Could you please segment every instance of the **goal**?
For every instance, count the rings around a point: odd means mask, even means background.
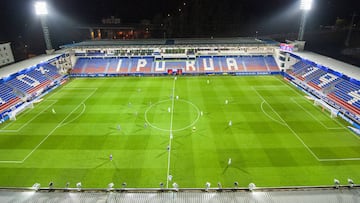
[[[321,107],[323,111],[325,110],[329,112],[330,112],[331,119],[332,118],[338,117],[337,116],[339,112],[339,111],[335,109],[320,99],[315,99],[314,101],[314,105],[317,106],[321,106]]]
[[[26,110],[26,109],[33,108],[33,104],[32,102],[28,102],[23,105],[17,108],[13,107],[11,112],[7,115],[9,115],[9,119],[13,121],[17,120],[16,119],[16,115],[17,115]]]

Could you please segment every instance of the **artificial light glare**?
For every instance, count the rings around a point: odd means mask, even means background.
[[[48,13],[47,6],[46,2],[40,1],[39,2],[35,2],[35,11],[37,15],[47,15]]]
[[[301,10],[310,10],[312,6],[312,0],[301,0],[300,7]]]

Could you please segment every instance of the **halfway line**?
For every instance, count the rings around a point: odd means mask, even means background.
[[[176,76],[173,81],[172,96],[172,105],[170,110],[171,110],[170,126],[169,139],[169,144],[168,149],[169,147],[168,154],[168,158],[167,175],[166,180],[167,180],[166,184],[166,188],[168,188],[170,171],[170,167],[171,151],[171,147],[173,134],[173,127],[174,105],[175,88]]]

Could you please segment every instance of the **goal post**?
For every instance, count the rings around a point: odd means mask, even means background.
[[[11,112],[7,115],[9,115],[9,120],[14,121],[16,120],[16,113],[15,112]]]
[[[17,108],[13,107],[11,112],[7,115],[9,115],[9,119],[12,121],[15,121],[16,119],[16,115],[19,114],[27,109],[31,109],[34,108],[33,103],[34,102],[26,102],[25,104]]]
[[[324,112],[325,110],[329,112],[330,112],[330,117],[333,118],[337,117],[337,116],[339,112],[340,111],[332,107],[323,101],[324,100],[319,99],[315,99],[314,101],[314,105],[316,106],[320,106]]]

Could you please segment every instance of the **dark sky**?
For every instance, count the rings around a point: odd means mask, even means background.
[[[123,23],[138,23],[143,19],[147,19],[154,23],[161,23],[166,18],[167,14],[171,15],[174,30],[178,32],[177,26],[182,26],[181,31],[186,37],[207,35],[230,36],[250,36],[257,31],[261,34],[270,34],[288,32],[296,32],[300,21],[299,0],[181,0],[68,0],[47,0],[50,8],[48,19],[52,39],[60,38],[69,34],[67,28],[76,25],[100,24],[102,17],[115,16],[121,18]],[[35,16],[33,6],[34,0],[0,0],[0,24],[2,32],[0,32],[0,41],[12,41],[20,39],[30,41],[41,34],[40,20]],[[360,0],[314,0],[313,8],[310,13],[310,18],[308,22],[308,29],[314,29],[322,25],[333,25],[337,17],[350,20],[352,12],[360,13]]]

